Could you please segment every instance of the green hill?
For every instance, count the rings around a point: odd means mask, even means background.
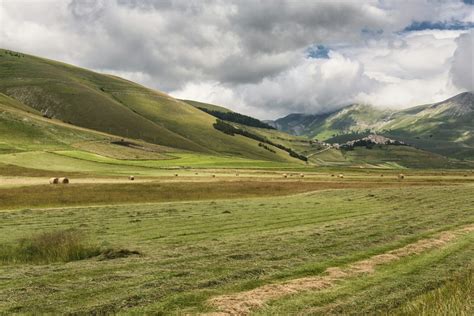
[[[181,101],[189,104],[197,108],[201,108],[206,109],[213,111],[217,111],[225,113],[230,113],[234,112],[229,109],[222,106],[207,103],[191,100],[186,100],[182,99],[184,100],[179,100]]]
[[[370,168],[468,168],[473,165],[459,162],[434,153],[408,146],[376,145],[370,149],[357,147],[352,150],[348,150],[331,148],[320,142],[312,140],[305,136],[298,136],[274,129],[262,128],[226,121],[228,123],[238,128],[267,139],[270,143],[277,143],[292,149],[308,157],[310,163],[321,166],[358,166]],[[324,115],[313,118],[312,123],[316,125],[318,121],[324,120],[324,124],[317,126],[319,131],[328,135],[332,132],[339,134],[341,130],[348,131],[359,131],[348,134],[343,134],[337,137],[341,143],[358,138],[369,129],[390,116],[392,112],[378,110],[366,105],[351,105],[331,115]],[[232,111],[224,107],[201,102],[185,101],[199,108],[228,113]],[[297,116],[303,121],[311,116],[307,115],[292,115],[293,119]]]
[[[272,128],[258,120],[229,110],[223,107],[200,102],[177,100],[166,94],[114,76],[100,74],[73,66],[37,57],[0,50],[0,162],[41,167],[46,161],[55,161],[57,168],[65,168],[80,161],[85,171],[98,167],[112,170],[114,165],[145,168],[187,166],[220,167],[227,166],[278,166],[265,163],[300,164],[308,159],[308,163],[316,165],[350,165],[420,167],[415,161],[429,161],[430,167],[453,167],[453,162],[415,148],[387,150],[378,148],[366,152],[358,149],[350,153],[330,148],[325,144],[305,136],[295,136]],[[366,105],[353,105],[329,114],[316,116],[292,115],[274,124],[281,128],[285,123],[288,131],[321,139],[334,140],[359,136],[369,130],[378,130],[396,139],[400,138],[422,149],[426,146],[435,151],[450,151],[467,156],[472,153],[471,119],[472,115],[472,94],[464,94],[444,103],[419,107],[396,113],[374,109]],[[409,151],[411,162],[401,158],[400,151]]]
[[[380,131],[387,135],[403,140],[417,147],[434,152],[459,158],[463,158],[474,159],[474,93],[466,92],[439,103],[419,106],[395,113],[382,127]]]
[[[322,144],[316,141],[309,139],[305,136],[298,136],[277,130],[275,127],[271,126],[266,123],[253,118],[230,110],[222,106],[206,103],[187,100],[182,100],[210,114],[215,116],[237,128],[264,139],[268,141],[266,144],[270,150],[278,150],[278,147],[273,146],[270,144],[277,144],[296,151],[298,153],[307,156],[325,148]]]
[[[373,132],[406,142],[418,148],[457,158],[474,159],[474,95],[470,92],[465,92],[439,103],[419,106],[400,111],[381,110],[368,105],[351,105],[331,113],[319,115],[291,114],[286,117],[276,120],[272,124],[281,130],[298,135],[303,135],[332,143],[339,143],[365,136]]]
[[[258,146],[259,142],[240,135],[230,136],[213,128],[216,118],[188,104],[163,93],[114,76],[100,74],[66,64],[24,54],[0,50],[0,92],[46,117],[52,118],[90,129],[179,149],[213,155],[228,155],[245,158],[287,162],[297,162],[284,151],[278,150],[273,153]]]
[[[170,175],[175,172],[166,169],[173,169],[185,167],[204,168],[293,168],[302,166],[296,158],[293,162],[281,162],[266,160],[249,159],[240,157],[209,154],[185,151],[169,147],[148,143],[141,140],[122,138],[117,136],[72,125],[53,118],[44,117],[38,112],[5,95],[0,93],[0,174],[21,166],[29,174],[37,174],[39,170],[45,170],[41,175],[47,174],[54,175],[75,172],[110,175],[128,175],[132,174],[149,176],[160,175]],[[281,151],[286,157],[288,153]]]

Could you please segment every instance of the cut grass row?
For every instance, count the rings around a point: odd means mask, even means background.
[[[105,261],[93,259],[71,262],[66,265],[0,265],[0,312],[39,313],[111,313],[115,312],[173,314],[195,313],[213,311],[206,301],[211,297],[250,289],[273,282],[320,274],[328,267],[341,266],[401,247],[437,233],[474,223],[472,185],[447,187],[413,187],[330,190],[296,196],[212,201],[174,202],[149,205],[88,207],[36,210],[23,210],[0,213],[0,244],[9,244],[34,232],[74,228],[84,231],[99,245],[112,245],[140,251],[144,256]],[[472,232],[441,249],[405,258],[377,270],[375,274],[351,279],[324,293],[306,293],[274,302],[261,312],[267,314],[309,312],[383,313],[412,301],[427,291],[441,286],[454,275],[472,268],[474,249]]]
[[[236,181],[190,182],[183,181],[134,183],[125,184],[121,183],[76,184],[60,185],[36,185],[0,188],[0,209],[12,209],[26,207],[30,208],[86,205],[146,203],[199,200],[228,199],[245,198],[269,196],[282,196],[319,190],[357,188],[403,187],[407,186],[416,187],[424,185],[424,182],[411,182],[399,183],[394,181],[381,183],[371,182],[307,181],[292,180],[288,181],[274,180],[266,181],[244,180]]]

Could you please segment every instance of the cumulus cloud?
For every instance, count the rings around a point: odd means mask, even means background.
[[[28,0],[0,1],[0,47],[60,60],[104,72],[116,74],[180,97],[218,103],[260,118],[272,118],[292,112],[323,112],[354,102],[366,102],[380,105],[401,107],[440,100],[467,89],[472,91],[472,31],[466,30],[473,21],[472,6],[459,0],[439,1],[415,0],[377,0],[293,1],[289,0],[267,1],[241,0],[237,1],[149,0]],[[309,53],[313,47],[324,47],[324,54]],[[447,30],[454,25],[463,27]]]
[[[457,47],[453,57],[451,72],[453,83],[458,87],[470,91],[474,91],[474,31],[471,30],[470,32],[463,34],[456,39]]]

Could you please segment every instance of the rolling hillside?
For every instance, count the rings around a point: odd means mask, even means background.
[[[191,152],[145,142],[141,140],[125,138],[69,124],[53,118],[44,117],[37,111],[32,109],[5,95],[0,93],[0,173],[5,172],[10,175],[11,170],[26,170],[31,174],[37,174],[57,176],[58,172],[64,174],[74,172],[101,175],[128,175],[132,174],[151,176],[175,173],[171,170],[194,168],[293,168],[302,166],[295,158],[293,162],[282,162],[267,160],[259,160],[232,156],[228,156]]]
[[[228,123],[240,129],[263,138],[267,140],[271,143],[279,144],[285,147],[293,149],[299,153],[308,156],[325,148],[326,146],[319,142],[309,139],[305,136],[292,135],[291,133],[283,132],[266,123],[250,117],[235,112],[222,106],[201,102],[186,100],[182,100],[204,111],[208,111],[221,118]],[[269,147],[275,149],[274,145]],[[217,114],[216,113],[224,114],[224,116]]]
[[[386,124],[384,124],[381,130],[384,133],[403,140],[417,147],[442,154],[460,158],[465,158],[474,159],[474,93],[466,92],[439,103],[428,105],[424,105],[408,109],[394,114]]]
[[[417,147],[440,154],[460,158],[474,159],[474,95],[470,92],[465,92],[439,103],[419,106],[400,111],[381,110],[367,105],[351,105],[331,113],[320,115],[292,114],[272,122],[272,125],[283,131],[299,135],[303,135],[333,143],[342,142],[361,137],[373,132],[404,141]]]
[[[472,164],[449,159],[442,155],[409,146],[381,145],[371,146],[370,149],[363,147],[356,147],[350,150],[334,148],[325,143],[303,136],[292,135],[289,133],[273,129],[250,126],[227,121],[227,123],[264,138],[271,142],[281,144],[304,155],[311,164],[321,166],[352,166],[368,168],[471,168]],[[331,115],[312,116],[295,114],[288,116],[300,122],[312,120],[312,126],[325,120],[320,126],[315,126],[323,133],[330,134],[330,132],[337,133],[341,130],[356,130],[361,132],[337,136],[341,143],[356,139],[368,129],[373,126],[382,126],[383,122],[391,115],[391,111],[380,111],[366,105],[353,105]],[[224,107],[211,104],[186,100],[191,104],[199,108],[226,113],[236,113]],[[295,129],[289,131],[295,133]],[[293,126],[297,128],[298,124]]]
[[[450,167],[451,162],[439,156],[427,159],[431,154],[418,149],[409,152],[410,161],[405,161],[396,149],[377,148],[369,152],[357,149],[358,154],[331,149],[325,144],[305,136],[295,136],[272,128],[258,120],[232,111],[223,107],[200,102],[175,99],[165,94],[114,76],[100,74],[69,65],[32,56],[0,50],[0,131],[0,152],[7,163],[20,161],[14,153],[20,153],[25,159],[24,165],[31,163],[36,151],[45,152],[45,161],[51,158],[50,154],[60,155],[65,166],[68,162],[64,159],[80,159],[84,161],[123,164],[109,159],[150,159],[162,162],[149,164],[132,162],[128,164],[160,167],[195,164],[200,159],[207,166],[227,163],[221,158],[217,160],[211,157],[230,157],[247,166],[264,161],[283,163],[308,163],[318,165],[355,165],[408,167],[418,165],[411,163],[417,159],[434,162],[430,166]],[[377,130],[395,139],[400,138],[422,149],[426,147],[442,154],[447,151],[469,156],[472,152],[472,138],[470,121],[472,117],[472,94],[467,93],[439,104],[422,106],[397,113],[377,110],[365,105],[354,105],[326,115],[291,115],[275,122],[276,126],[289,132],[337,142],[359,136],[369,130]],[[123,144],[119,144],[121,138],[127,139]],[[162,161],[177,159],[167,164]]]
[[[297,161],[285,152],[277,149],[274,153],[258,146],[258,141],[239,135],[230,136],[213,128],[216,118],[188,104],[162,93],[114,76],[100,74],[66,64],[24,54],[0,50],[0,92],[21,104],[28,106],[29,110],[39,112],[44,116],[86,128],[133,139],[139,139],[152,143],[188,151],[214,155],[228,155],[238,157],[272,161],[293,162]]]

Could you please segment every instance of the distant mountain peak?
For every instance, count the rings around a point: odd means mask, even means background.
[[[433,104],[424,111],[434,111],[438,115],[453,117],[461,117],[469,113],[474,112],[474,94],[471,92],[463,92],[444,101]]]

